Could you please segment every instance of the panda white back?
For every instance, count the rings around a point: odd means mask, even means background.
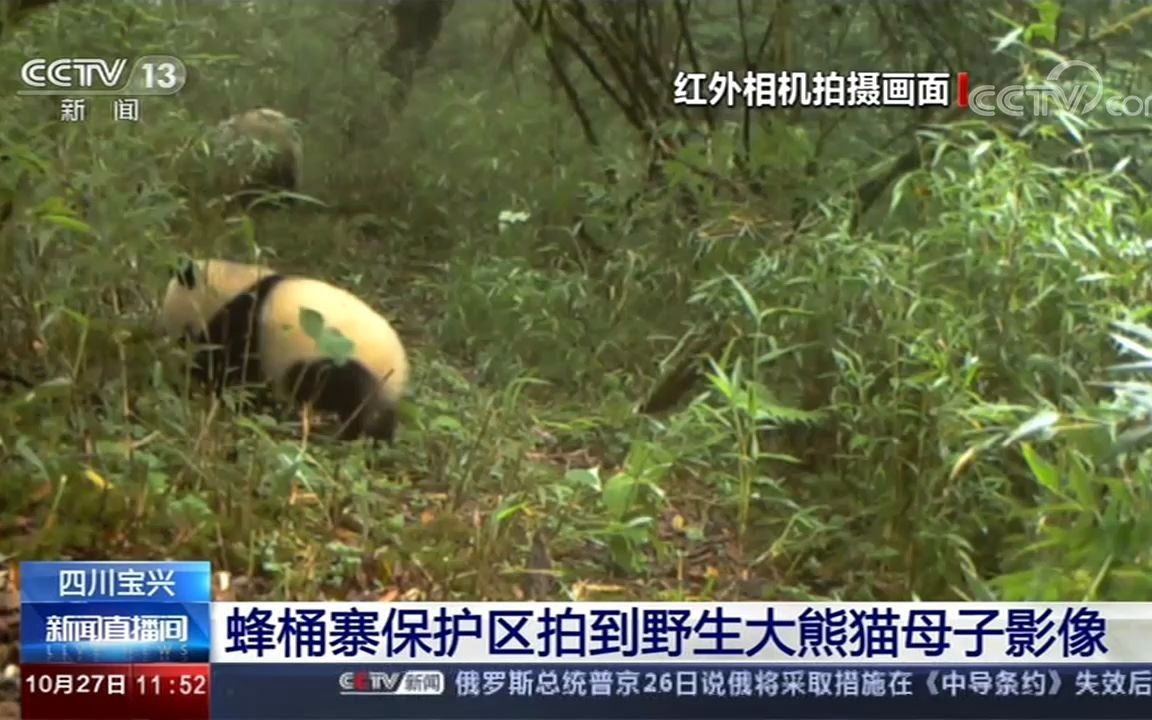
[[[368,435],[390,440],[395,423],[395,405],[405,391],[410,376],[410,366],[404,346],[391,324],[363,300],[348,291],[318,279],[284,276],[260,284],[268,289],[259,300],[258,343],[262,373],[283,394],[321,410],[339,414],[345,422],[345,436]],[[305,307],[323,316],[325,328],[333,328],[354,344],[350,359],[342,364],[334,362],[300,326],[300,313]]]

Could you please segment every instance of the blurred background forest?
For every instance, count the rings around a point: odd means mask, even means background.
[[[1149,47],[1152,7],[1135,0],[793,3],[789,0],[570,2],[531,0],[9,2],[0,45],[0,308],[0,369],[34,384],[0,383],[0,559],[208,558],[230,578],[224,597],[434,599],[1147,599],[1152,591],[1152,457],[1144,451],[1152,402],[1148,264]],[[410,348],[416,377],[394,449],[302,440],[299,427],[218,406],[184,388],[169,346],[146,332],[177,254],[253,259],[346,285],[384,311]],[[750,109],[674,106],[671,87],[677,71],[969,71],[974,84],[1038,83],[1069,57],[1093,64],[1105,97],[1136,97],[1127,115],[1052,105],[1050,113],[982,116],[957,108]],[[197,134],[236,111],[269,105],[302,122],[305,194],[319,201],[283,210],[229,214],[181,183],[180,160]],[[180,56],[191,76],[179,96],[142,98],[140,123],[119,122],[97,101],[82,124],[59,121],[59,98],[17,96],[20,66],[28,57],[133,57],[154,53]]]

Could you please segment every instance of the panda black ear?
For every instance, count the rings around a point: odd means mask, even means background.
[[[180,262],[173,270],[172,274],[183,288],[191,289],[196,287],[196,266],[193,260],[189,258],[184,258]]]

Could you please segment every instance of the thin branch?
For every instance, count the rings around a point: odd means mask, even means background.
[[[756,52],[755,69],[759,70],[761,66],[768,47],[768,43],[773,33],[777,15],[773,13],[768,23],[762,36]]]
[[[575,40],[560,24],[554,21],[551,31],[556,39],[561,41],[573,52],[596,82],[606,93],[615,105],[620,108],[629,122],[639,129],[643,127],[637,118],[632,107],[605,76],[598,65],[579,42]]]
[[[658,4],[643,15],[644,37],[647,43],[649,56],[655,59],[657,66],[657,76],[662,77],[667,68],[661,67],[662,59],[662,45],[659,40],[662,36],[659,31],[658,22],[654,22],[654,18],[658,20],[662,17],[662,6]]]
[[[683,41],[693,72],[698,73],[702,72],[702,68],[698,54],[696,50],[691,31],[689,30],[688,15],[690,11],[690,0],[674,0],[673,3],[679,27],[679,37]],[[705,105],[704,109],[707,126],[710,130],[715,127],[715,120],[710,106]]]
[[[583,106],[580,97],[558,57],[555,47],[547,37],[544,42],[545,55],[556,77],[560,84],[566,98],[577,117],[586,141],[594,147],[599,146],[599,141],[594,129],[590,118]],[[549,12],[546,19],[549,29],[549,36],[555,22]]]
[[[585,34],[594,41],[611,70],[613,75],[621,85],[622,94],[618,96],[624,100],[621,106],[629,120],[636,128],[643,131],[647,129],[645,119],[647,115],[641,107],[642,94],[629,82],[632,78],[627,67],[628,63],[618,56],[619,45],[614,46],[605,33],[599,32],[597,25],[587,13],[586,8],[580,0],[572,0],[564,4],[567,14],[575,20]]]
[[[521,9],[522,5],[527,7],[527,3],[520,0],[514,0],[513,4],[515,12],[523,19],[522,23],[517,23],[508,44],[501,58],[497,71],[497,75],[504,75],[514,70],[517,57],[534,33],[538,31],[542,16],[542,3],[537,9],[534,18],[527,18],[527,8]]]
[[[644,0],[643,5],[645,9],[643,13],[638,15],[636,19],[636,26],[632,40],[638,47],[636,68],[638,73],[645,64],[648,70],[648,75],[643,78],[649,87],[652,96],[662,98],[660,88],[664,87],[664,80],[667,72],[661,62],[660,51],[654,39],[652,32],[652,18],[657,12]],[[662,102],[658,98],[656,108],[661,106]]]
[[[748,103],[744,103],[742,114],[741,140],[743,155],[737,155],[736,159],[742,171],[746,172],[751,156],[751,110]],[[737,0],[738,27],[740,35],[742,57],[745,71],[753,72],[753,65],[747,35],[747,26],[744,0]]]

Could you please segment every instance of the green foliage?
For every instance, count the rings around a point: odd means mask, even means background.
[[[194,76],[181,96],[144,99],[142,124],[117,123],[95,102],[86,124],[60,124],[50,100],[14,95],[16,77],[0,76],[0,268],[1,369],[30,381],[0,388],[0,554],[19,558],[203,556],[247,581],[242,592],[280,598],[385,597],[880,598],[1133,599],[1145,596],[1152,581],[1148,441],[1152,399],[1146,235],[1150,206],[1125,140],[1067,112],[1009,128],[1000,118],[914,128],[905,111],[754,112],[750,123],[678,113],[627,120],[591,73],[569,73],[597,139],[592,146],[538,44],[526,46],[513,73],[498,73],[517,18],[506,5],[459,2],[401,112],[386,110],[379,17],[359,7],[311,2],[205,3],[61,3],[30,16],[0,44],[0,66],[15,67],[27,56],[177,53]],[[172,257],[182,255],[252,259],[345,285],[384,311],[412,351],[414,379],[395,450],[306,439],[284,418],[236,410],[184,387],[181,354],[149,330]],[[308,167],[303,193],[324,203],[228,218],[214,198],[192,192],[206,131],[231,112],[270,105],[302,120]],[[924,66],[919,40],[877,42],[890,17],[864,23],[853,9],[839,33],[806,37],[804,61],[813,67]],[[1081,17],[1056,3],[1038,3],[1000,42],[1029,73],[1062,26]],[[743,35],[729,3],[696,3],[702,67],[737,68]],[[859,182],[887,173],[889,134],[925,160],[865,209]],[[355,345],[307,308],[299,323],[324,354],[346,361]],[[635,412],[655,387],[679,385],[679,402],[654,417]],[[758,43],[769,12],[828,13],[750,2]],[[782,39],[772,62],[793,67]]]
[[[338,329],[326,326],[323,315],[313,309],[301,307],[299,314],[299,324],[304,333],[314,341],[320,354],[333,359],[337,365],[344,365],[352,356],[355,350],[355,344],[341,333]]]

